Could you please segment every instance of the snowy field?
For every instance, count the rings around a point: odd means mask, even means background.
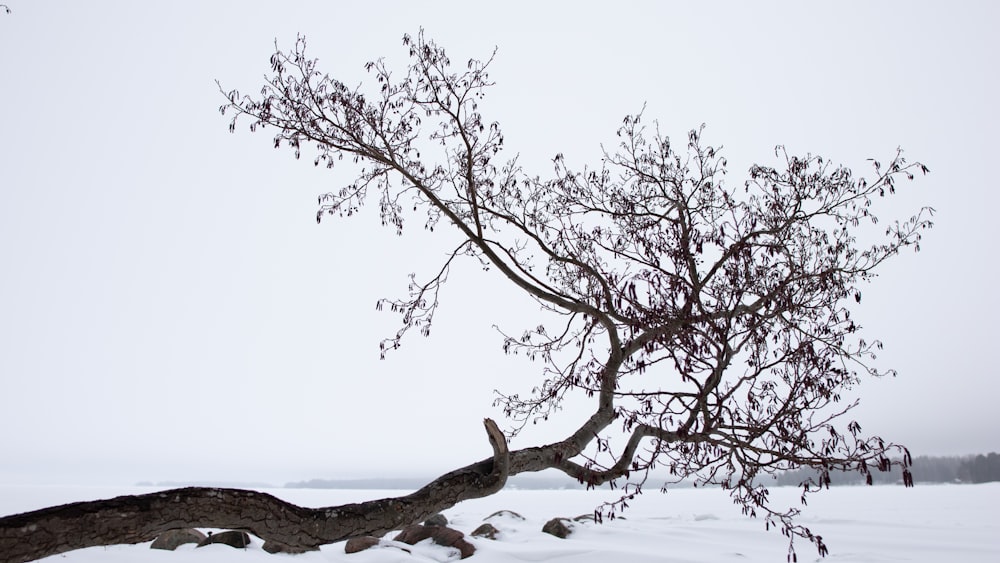
[[[635,501],[622,518],[606,524],[578,523],[569,539],[559,539],[540,532],[542,525],[553,516],[573,517],[592,512],[594,506],[612,495],[607,491],[530,491],[506,490],[489,498],[467,501],[445,512],[452,526],[468,534],[493,512],[503,509],[519,512],[526,520],[490,519],[502,533],[496,541],[467,537],[478,550],[471,560],[483,563],[550,561],[591,563],[658,562],[785,562],[787,542],[777,531],[766,532],[761,521],[744,518],[726,495],[716,490],[676,489],[664,495],[652,490]],[[824,538],[831,551],[824,562],[1000,562],[1000,482],[982,485],[923,485],[910,490],[897,486],[835,488],[810,497],[802,522]],[[219,545],[196,549],[190,544],[172,552],[152,550],[145,544],[84,549],[55,556],[45,561],[64,563],[262,563],[294,557],[296,562],[345,561],[357,563],[431,562],[457,560],[457,551],[423,543],[412,548],[410,554],[390,545],[347,556],[341,543],[324,546],[322,551],[295,556],[266,554],[257,538],[246,551]],[[68,502],[150,492],[159,489],[146,487],[94,488],[0,486],[0,514],[10,514]],[[325,506],[397,495],[394,491],[269,489],[270,493],[294,503],[309,506]],[[774,488],[771,496],[782,505],[797,504],[798,489]],[[802,541],[798,542],[798,561],[821,561],[812,545]]]

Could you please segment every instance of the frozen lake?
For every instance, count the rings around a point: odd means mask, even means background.
[[[765,531],[763,521],[744,518],[725,493],[717,490],[675,489],[664,495],[654,489],[635,500],[621,519],[602,524],[580,523],[568,539],[559,539],[540,532],[542,525],[553,516],[572,517],[592,512],[597,503],[614,496],[610,491],[549,490],[506,490],[487,498],[467,501],[445,512],[452,526],[468,534],[493,512],[503,509],[516,511],[527,520],[490,520],[502,533],[497,541],[467,537],[478,549],[472,560],[487,563],[559,560],[569,562],[713,562],[738,561],[785,562],[787,542],[777,531]],[[840,487],[811,496],[801,521],[824,538],[831,552],[824,560],[835,562],[1000,562],[1000,482],[980,485],[924,485],[908,490],[900,486]],[[257,539],[246,551],[218,545],[195,549],[190,544],[173,553],[149,549],[148,544],[94,548],[65,553],[48,559],[68,563],[255,563],[290,557],[266,554]],[[0,512],[5,515],[65,503],[161,490],[153,487],[90,488],[43,486],[0,486]],[[342,543],[324,546],[321,551],[294,557],[299,562],[340,561],[371,563],[445,561],[457,559],[456,552],[438,546],[418,544],[411,555],[394,547],[381,547],[353,555],[344,554]],[[325,506],[381,498],[408,492],[380,490],[261,489],[298,505]],[[774,487],[771,494],[776,506],[798,505],[798,489]],[[812,545],[797,541],[798,561],[821,561]]]

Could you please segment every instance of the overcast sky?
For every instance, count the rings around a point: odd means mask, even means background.
[[[863,429],[909,445],[915,456],[1000,451],[997,350],[997,184],[1000,8],[993,2],[668,3],[414,2],[347,3],[331,2],[59,2],[7,0],[13,14],[0,16],[0,481],[14,483],[126,484],[141,480],[291,481],[317,477],[432,476],[490,455],[480,420],[502,415],[491,407],[494,389],[526,393],[538,377],[537,365],[504,357],[494,323],[514,332],[539,323],[536,310],[521,294],[470,264],[454,272],[431,338],[410,338],[400,351],[379,362],[378,340],[396,330],[396,316],[374,311],[377,297],[404,295],[409,272],[431,273],[448,247],[448,233],[428,236],[415,224],[403,239],[380,227],[375,205],[351,220],[314,223],[316,196],[351,182],[346,172],[321,170],[271,147],[270,134],[229,133],[216,83],[250,92],[259,89],[275,41],[289,47],[301,32],[324,70],[352,85],[365,79],[364,62],[379,57],[405,65],[401,36],[423,27],[457,62],[498,51],[483,114],[503,126],[506,144],[532,174],[548,174],[552,155],[563,152],[573,168],[596,163],[624,116],[642,109],[674,138],[705,122],[707,142],[725,147],[732,182],[741,184],[751,163],[777,164],[772,148],[783,143],[791,153],[816,153],[867,173],[865,158],[890,159],[898,145],[932,170],[884,208],[887,217],[907,218],[923,204],[937,208],[936,226],[925,238],[922,253],[897,256],[865,294],[859,317],[869,336],[886,342],[879,366],[899,370],[898,378],[861,385]],[[516,439],[514,448],[562,437],[580,422],[579,413],[568,412]]]

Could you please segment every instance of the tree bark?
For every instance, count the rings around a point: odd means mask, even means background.
[[[380,535],[423,520],[464,500],[488,496],[502,489],[511,470],[511,457],[504,436],[493,420],[486,419],[484,423],[493,451],[493,457],[443,475],[410,495],[323,508],[302,508],[261,492],[234,489],[191,487],[112,499],[68,504],[0,518],[0,563],[21,563],[72,550],[88,547],[150,541],[169,529],[207,527],[245,530],[264,539],[294,547],[312,548],[362,535]],[[530,471],[540,460],[533,455],[522,460],[521,467]]]

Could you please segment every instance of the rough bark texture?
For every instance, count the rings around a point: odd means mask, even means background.
[[[0,562],[21,563],[64,552],[87,547],[150,541],[160,534],[171,529],[213,527],[245,530],[264,539],[299,548],[311,548],[364,535],[380,535],[423,520],[464,500],[491,495],[503,487],[509,474],[510,456],[503,434],[491,419],[484,421],[494,453],[493,458],[447,473],[410,495],[326,508],[306,508],[297,506],[261,492],[234,489],[191,487],[134,496],[123,496],[112,499],[68,504],[0,518]]]

